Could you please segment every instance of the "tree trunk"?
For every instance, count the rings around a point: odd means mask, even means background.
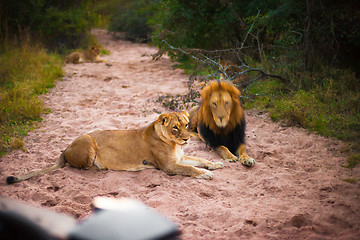
[[[306,21],[305,38],[304,59],[304,64],[306,69],[309,69],[310,47],[311,44],[310,41],[311,21],[311,8],[313,4],[313,1],[309,0],[306,0]]]

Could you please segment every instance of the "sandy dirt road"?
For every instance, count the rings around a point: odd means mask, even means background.
[[[140,200],[176,223],[182,231],[182,239],[360,239],[360,181],[354,184],[343,182],[344,178],[360,178],[359,167],[349,170],[340,166],[346,162],[346,157],[340,150],[345,146],[342,142],[321,137],[298,128],[287,127],[271,122],[267,116],[253,111],[246,112],[248,154],[257,161],[253,168],[247,168],[238,163],[226,163],[225,168],[213,171],[214,179],[209,181],[180,176],[169,176],[159,170],[148,170],[137,172],[100,171],[94,170],[84,171],[67,166],[54,172],[12,185],[5,185],[6,176],[22,174],[30,170],[42,168],[55,162],[55,158],[78,136],[94,129],[129,129],[144,126],[155,120],[160,112],[168,112],[154,101],[158,96],[168,94],[184,94],[187,90],[186,84],[188,77],[180,70],[174,69],[169,59],[165,57],[158,61],[153,61],[147,54],[157,53],[157,49],[143,44],[135,44],[121,40],[115,40],[104,31],[96,30],[97,38],[112,55],[103,57],[111,62],[112,66],[99,63],[70,64],[63,67],[67,75],[42,97],[46,107],[51,108],[51,113],[44,116],[44,120],[39,128],[29,133],[25,140],[26,151],[13,151],[0,159],[0,196],[24,201],[33,205],[68,214],[82,220],[91,214],[91,201],[95,196],[124,197]],[[223,161],[203,143],[194,139],[185,150],[186,154],[216,161]]]

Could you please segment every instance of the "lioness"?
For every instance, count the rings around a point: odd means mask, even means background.
[[[81,52],[74,52],[65,57],[65,61],[66,63],[70,63],[77,64],[87,62],[93,62],[97,63],[102,62],[108,62],[105,60],[100,58],[99,56],[100,52],[100,48],[96,46],[92,46],[89,50]]]
[[[176,174],[198,178],[209,179],[213,179],[213,173],[205,169],[196,168],[196,166],[212,170],[225,166],[222,162],[213,162],[200,158],[185,156],[182,147],[188,143],[190,136],[188,130],[189,114],[185,111],[180,113],[173,112],[166,114],[161,114],[158,119],[148,126],[135,130],[113,130],[97,131],[83,135],[75,139],[62,153],[57,163],[51,167],[24,175],[20,177],[11,176],[7,178],[7,183],[9,184],[25,180],[42,173],[45,173],[65,166],[66,162],[73,167],[87,169],[95,166],[99,169],[137,171],[150,168],[157,168],[172,176]]]
[[[244,112],[240,104],[239,98],[241,93],[230,81],[212,81],[209,85],[203,88],[201,92],[201,104],[190,110],[190,131],[193,132],[201,139],[211,147],[215,149],[218,154],[224,159],[230,161],[235,161],[240,160],[243,165],[252,166],[255,164],[255,160],[247,155],[245,143],[245,119]]]

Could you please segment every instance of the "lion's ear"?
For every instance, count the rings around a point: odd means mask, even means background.
[[[160,121],[162,125],[167,126],[169,124],[170,120],[170,116],[167,114],[161,114],[158,119],[159,121],[159,123]]]
[[[241,92],[240,91],[237,87],[233,86],[233,88],[231,90],[231,96],[232,94],[233,98],[237,98],[236,99],[240,97],[241,96]]]
[[[211,88],[209,84],[208,86],[205,86],[201,91],[201,97],[205,102],[210,96]]]

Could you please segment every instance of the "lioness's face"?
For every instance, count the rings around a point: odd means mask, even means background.
[[[169,140],[181,145],[183,145],[187,143],[190,138],[190,135],[188,131],[189,116],[187,112],[185,111],[184,111],[180,113],[174,112],[173,112],[166,114],[164,114],[160,115],[159,119],[162,125],[162,132],[164,136],[165,137]]]
[[[93,46],[92,48],[91,46],[91,53],[95,56],[99,55],[100,53],[100,48],[98,47]]]
[[[211,94],[209,102],[213,118],[215,123],[218,127],[222,128],[226,127],[226,126],[228,122],[229,121],[233,103],[230,93],[226,91],[216,91]]]

